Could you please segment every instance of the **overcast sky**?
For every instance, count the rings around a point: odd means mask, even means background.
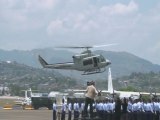
[[[11,50],[13,49],[28,50],[39,48],[52,47],[56,46],[81,45],[98,45],[114,43],[118,43],[119,45],[102,48],[107,50],[124,51],[132,53],[136,55],[145,59],[149,60],[154,63],[160,64],[160,12],[160,0],[0,0],[0,49]]]

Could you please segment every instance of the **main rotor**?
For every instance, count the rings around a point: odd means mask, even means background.
[[[86,51],[91,51],[88,49],[100,47],[104,47],[108,46],[117,45],[117,43],[111,43],[113,44],[100,45],[86,46],[61,46],[56,48],[63,48],[76,49],[86,49]]]

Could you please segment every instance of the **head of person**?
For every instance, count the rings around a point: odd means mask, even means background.
[[[65,101],[63,97],[62,102],[63,104]]]
[[[52,102],[56,104],[56,100],[55,100]]]
[[[120,103],[121,101],[120,97],[117,97],[116,100],[117,103]]]
[[[91,85],[95,86],[95,82],[93,81],[91,81]]]
[[[88,82],[87,80],[87,86],[91,85],[90,84],[89,80]]]

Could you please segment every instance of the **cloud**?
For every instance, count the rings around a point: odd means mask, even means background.
[[[43,9],[52,9],[57,2],[57,0],[1,0],[0,2],[1,10],[2,8],[13,9],[25,9],[29,10],[36,9],[38,10]]]
[[[63,29],[63,21],[59,20],[54,20],[56,21],[51,21],[47,28],[48,35],[49,33],[51,35],[53,33],[61,32],[59,31]]]
[[[73,31],[73,29],[76,33],[77,31],[84,32],[91,32],[95,30],[102,30],[107,28],[110,23],[113,24],[115,24],[115,17],[120,17],[116,15],[122,15],[122,19],[121,17],[122,20],[127,19],[125,18],[123,19],[124,16],[123,15],[133,13],[137,11],[138,10],[138,6],[135,2],[131,1],[130,3],[126,4],[118,3],[114,5],[107,5],[98,7],[91,5],[88,7],[82,10],[76,11],[77,12],[68,10],[62,12],[64,13],[62,14],[61,14],[60,18],[57,18],[64,24],[59,28],[63,31],[64,29],[68,31]],[[47,29],[49,28],[53,28],[52,22],[57,20],[54,20],[50,22]],[[108,16],[110,15],[115,15],[113,16]],[[51,31],[49,33],[51,36]],[[80,8],[82,7],[80,6],[79,6]],[[52,27],[49,26],[52,25]],[[130,16],[132,17],[131,14]],[[105,25],[108,24],[107,26]],[[54,30],[53,33],[54,35]],[[65,8],[63,9],[65,10]]]
[[[57,1],[55,0],[24,0],[25,5],[26,9],[30,11],[31,10],[39,11],[40,10],[46,10],[53,9],[53,8]]]
[[[13,27],[11,28],[14,32],[14,30],[20,30],[18,31],[25,30],[23,31],[28,30],[38,29],[44,25],[45,25],[45,22],[42,20],[49,19],[45,17],[49,16],[48,15],[48,11],[53,9],[55,5],[57,2],[57,0],[1,0],[0,3],[0,11],[1,9],[0,15],[1,17],[0,24],[2,24],[2,26],[10,28],[11,25]]]
[[[95,21],[91,20],[90,20],[81,28],[83,32],[84,31],[87,32],[93,30],[94,30],[98,28],[99,28],[99,27]]]
[[[102,13],[110,15],[118,14],[121,15],[130,14],[130,13],[138,11],[138,4],[137,4],[133,1],[132,1],[127,5],[121,3],[117,3],[113,5],[107,6],[103,6],[100,10]]]
[[[119,43],[118,47],[111,49],[118,51],[127,51],[143,57],[149,59],[154,59],[147,54],[149,53],[155,56],[155,55],[160,49],[159,44],[160,18],[159,12],[160,8],[159,2],[154,2],[154,4],[150,5],[151,2],[144,4],[144,2],[137,0],[123,0],[117,1],[83,0],[78,1],[72,0],[66,0],[68,1],[60,0],[0,0],[0,33],[1,31],[0,42],[1,48],[12,49],[12,47],[20,46],[21,48],[27,49],[27,46],[32,46],[32,48],[45,45],[46,46],[53,46],[56,44],[62,45],[67,44],[94,45],[112,43]],[[17,42],[18,44],[12,45]],[[160,59],[160,57],[156,57]]]

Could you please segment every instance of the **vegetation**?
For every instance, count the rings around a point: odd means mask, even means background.
[[[0,82],[1,86],[9,87],[11,95],[17,95],[24,96],[24,92],[20,91],[26,89],[31,88],[35,90],[43,91],[44,92],[48,92],[54,90],[58,91],[62,91],[69,88],[78,86],[77,85],[77,81],[72,78],[62,76],[62,75],[51,70],[44,70],[30,67],[22,64],[14,63],[1,62],[0,67]]]
[[[11,95],[15,95],[24,96],[24,92],[20,91],[26,89],[31,88],[35,90],[39,90],[41,92],[49,92],[54,90],[57,91],[63,91],[66,89],[84,89],[86,88],[85,83],[85,79],[81,79],[81,80],[64,76],[57,72],[53,70],[40,69],[27,66],[23,64],[19,64],[15,62],[5,62],[1,61],[0,66],[0,85],[3,86],[9,87]],[[155,92],[159,92],[160,90],[160,86],[159,88],[160,82],[160,72],[152,72],[144,73],[138,72],[134,72],[128,76],[125,76],[113,79],[113,83],[114,89],[118,90],[133,91],[138,91]],[[96,85],[99,90],[106,89],[107,89],[108,85],[107,80],[101,79],[100,78],[96,80]]]
[[[131,86],[129,86],[121,88],[118,90],[123,91],[129,91],[140,92],[138,90]]]
[[[160,65],[158,65],[151,63],[151,62],[127,52],[120,52],[110,51],[96,50],[98,51],[93,51],[93,53],[98,54],[102,54],[105,58],[110,60],[112,64],[110,66],[112,69],[113,77],[115,78],[127,75],[129,75],[134,72],[148,73],[148,72],[152,71],[156,73],[156,72],[160,71]],[[43,49],[37,49],[29,51],[17,50],[6,51],[4,50],[0,50],[0,60],[5,61],[9,61],[7,60],[13,61],[30,66],[37,68],[41,67],[38,61],[38,59],[37,57],[39,54],[45,58],[48,63],[71,62],[73,61],[72,56],[77,54],[70,51],[68,51],[65,49],[63,50],[50,48],[47,48]],[[98,79],[102,79],[106,77],[106,72],[105,72],[98,75],[91,75],[89,79],[95,80]],[[83,79],[84,77],[78,72],[74,72],[73,77]],[[61,73],[65,76],[69,76],[68,71],[64,71],[62,72]],[[19,74],[21,74],[25,71],[19,71]],[[77,53],[78,54],[80,54],[81,51]]]
[[[131,75],[122,77],[120,78],[118,78],[114,81],[118,81],[119,85],[120,84],[122,85],[118,87],[119,86],[115,86],[118,88],[127,86],[131,86],[135,88],[136,90],[141,91],[154,92],[158,92],[160,89],[159,85],[160,83],[160,72],[158,73],[150,72],[148,73],[132,73]]]
[[[140,73],[133,73],[128,76],[124,76],[119,78],[113,79],[113,85],[114,89],[124,91],[137,91],[152,92],[152,93],[159,92],[160,90],[160,72],[158,73],[151,72],[147,73],[142,73],[138,72]],[[103,81],[98,80],[100,81],[96,81],[96,84],[98,84],[98,88],[104,89],[108,89],[107,88],[108,85],[107,80]]]

